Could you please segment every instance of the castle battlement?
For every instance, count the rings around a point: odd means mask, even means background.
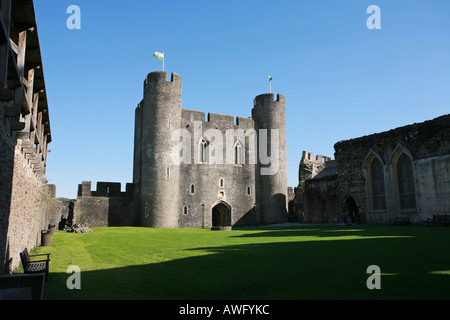
[[[134,183],[126,183],[126,192],[121,192],[121,183],[115,182],[97,182],[96,191],[92,191],[91,186],[91,181],[83,181],[78,188],[78,197],[134,197],[135,187]]]
[[[207,122],[214,124],[222,125],[227,127],[231,127],[234,126],[235,123],[234,116],[221,114],[213,113],[208,113],[208,120]]]
[[[304,160],[308,160],[308,161],[317,163],[318,164],[323,164],[331,160],[331,158],[326,156],[318,155],[316,156],[312,153],[305,151],[303,151],[302,156],[302,161]]]
[[[227,115],[215,113],[208,113],[205,121],[205,112],[192,110],[188,109],[182,109],[182,119],[189,123],[200,121],[204,124],[210,127],[216,127],[219,129],[227,128],[226,129],[244,129],[254,128],[254,122],[252,118],[236,117],[231,115]],[[183,127],[187,127],[186,123]]]
[[[169,83],[174,84],[181,86],[182,81],[181,77],[177,74],[172,72],[170,81],[167,80],[167,72],[165,71],[157,71],[149,73],[144,81],[144,89],[150,84],[166,84],[164,83],[171,84]]]
[[[254,107],[256,107],[260,105],[269,105],[275,103],[285,103],[285,99],[284,95],[278,93],[275,100],[275,94],[271,93],[265,93],[267,94],[262,94],[257,96],[254,100]]]

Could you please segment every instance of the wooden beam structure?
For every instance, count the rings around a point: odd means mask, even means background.
[[[46,183],[46,168],[48,145],[51,141],[50,121],[47,100],[41,54],[33,1],[29,0],[0,0],[0,106],[3,110],[0,114],[0,120],[6,119],[9,123],[12,137],[18,141],[18,145],[29,162],[36,174]]]

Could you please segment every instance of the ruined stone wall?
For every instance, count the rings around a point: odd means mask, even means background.
[[[435,119],[394,129],[389,131],[350,140],[338,142],[335,146],[335,156],[339,166],[338,183],[339,203],[341,211],[345,211],[344,200],[351,196],[355,201],[363,223],[386,223],[391,219],[397,216],[409,217],[413,223],[419,223],[435,214],[450,214],[450,115],[445,115]],[[410,158],[413,164],[413,170],[416,206],[415,210],[404,210],[400,208],[398,177],[396,166],[396,162],[403,153]],[[374,210],[371,198],[370,163],[374,158],[381,162],[383,167],[386,206],[386,210]]]
[[[344,219],[338,209],[338,196],[337,175],[332,175],[321,178],[313,179],[309,179],[305,181],[305,191],[303,195],[304,212],[302,214],[302,222],[307,223],[340,223],[344,221]]]
[[[324,214],[323,213],[324,208],[318,203],[313,204],[313,202],[321,200],[326,201],[326,194],[321,193],[324,187],[316,187],[315,183],[311,181],[308,185],[306,182],[312,179],[320,174],[329,167],[335,167],[336,165],[334,161],[329,157],[321,155],[317,155],[303,150],[299,166],[299,183],[294,192],[294,197],[290,204],[290,215],[297,221],[303,223],[311,223],[311,221],[321,222],[325,222],[323,219]],[[307,199],[305,192],[307,191],[306,186],[307,184],[311,189],[309,196]],[[311,192],[312,190],[320,192],[319,193],[316,198]],[[308,212],[306,213],[307,201],[310,201]]]
[[[301,160],[299,166],[299,181],[304,182],[305,180],[314,178],[317,175],[326,167],[326,162],[331,160],[331,158],[326,156],[318,155],[316,156],[312,153],[305,151],[303,151]]]
[[[97,182],[97,191],[91,191],[91,182],[83,182],[79,187],[79,194],[74,204],[73,213],[73,223],[80,223],[90,228],[116,226],[135,226],[139,225],[138,203],[134,193],[134,184],[127,184],[126,192],[121,192],[121,187],[120,183],[106,182]]]

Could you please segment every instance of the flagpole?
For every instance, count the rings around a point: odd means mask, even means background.
[[[163,71],[165,71],[164,68],[165,70],[164,65],[165,58],[165,54],[163,51]]]

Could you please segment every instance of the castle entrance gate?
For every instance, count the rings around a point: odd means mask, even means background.
[[[211,230],[231,230],[231,206],[229,205],[225,202],[222,201],[218,203],[212,208],[212,226]]]

